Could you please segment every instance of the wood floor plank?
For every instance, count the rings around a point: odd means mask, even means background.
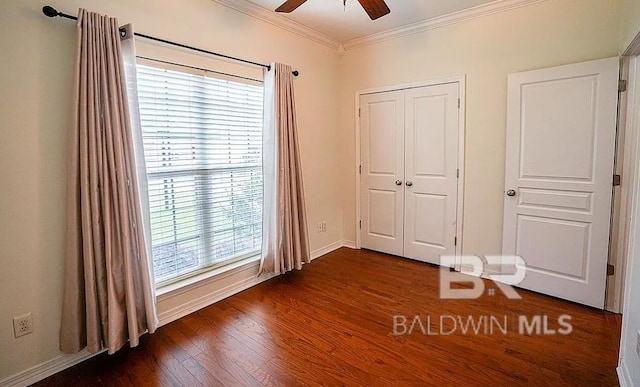
[[[101,355],[40,382],[40,386],[96,385],[123,386],[292,386],[339,385],[359,386],[434,385],[522,385],[617,386],[616,369],[621,322],[621,316],[519,289],[523,300],[510,300],[499,292],[494,296],[487,294],[475,300],[440,300],[439,295],[439,267],[373,252],[340,249],[305,266],[303,271],[280,276],[160,328],[154,335],[143,337],[139,348],[125,349],[113,356]],[[571,315],[572,334],[546,336],[518,332],[518,317],[549,316],[549,328],[558,329],[557,318],[563,315]],[[475,335],[472,330],[462,333],[460,321],[429,319],[444,316],[477,319],[495,317],[508,319],[507,334],[499,330]],[[416,329],[411,334],[393,335],[394,316],[418,317],[428,334]],[[440,328],[457,329],[453,335],[441,334]],[[488,281],[484,281],[487,288],[495,287]]]

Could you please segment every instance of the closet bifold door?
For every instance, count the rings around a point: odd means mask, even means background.
[[[405,175],[404,256],[410,258],[439,265],[441,255],[455,255],[455,247],[458,186],[457,182],[459,134],[459,119],[458,108],[459,88],[458,82],[405,90]]]
[[[405,118],[404,95],[402,91],[362,95],[360,101],[361,149],[361,229],[362,247],[394,255],[403,256],[404,252],[404,169],[405,157],[404,122]]]

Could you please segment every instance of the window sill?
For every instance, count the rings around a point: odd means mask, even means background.
[[[196,287],[204,283],[213,278],[218,277],[224,274],[243,269],[260,261],[260,255],[256,254],[247,258],[231,263],[231,264],[216,268],[176,282],[165,285],[156,289],[156,296],[158,302],[165,298],[180,293],[189,289],[189,288]]]

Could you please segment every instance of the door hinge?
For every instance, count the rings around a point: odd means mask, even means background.
[[[461,107],[461,100],[462,99],[458,98],[458,109],[462,108]]]
[[[616,173],[613,177],[613,186],[620,186],[621,184],[621,175],[617,174]]]
[[[607,267],[607,275],[610,276],[614,276],[615,274],[615,266],[611,264],[608,264]]]
[[[457,237],[458,236],[454,237],[454,246],[457,246]]]
[[[361,108],[359,108],[358,111],[358,116],[361,117]]]
[[[362,220],[360,220],[359,223],[359,228],[362,229]]]
[[[627,84],[628,86],[627,80],[619,80],[619,85],[618,90],[620,93],[628,91],[627,90]]]
[[[457,177],[459,180],[460,176],[460,170],[458,167],[457,172]]]
[[[360,165],[359,168],[359,174],[362,174],[362,165]]]

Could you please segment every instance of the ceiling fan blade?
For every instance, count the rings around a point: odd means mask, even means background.
[[[293,11],[301,5],[307,1],[308,0],[287,0],[275,10],[276,12],[289,13]]]
[[[358,0],[369,16],[371,20],[375,20],[390,13],[391,12],[384,0]]]

